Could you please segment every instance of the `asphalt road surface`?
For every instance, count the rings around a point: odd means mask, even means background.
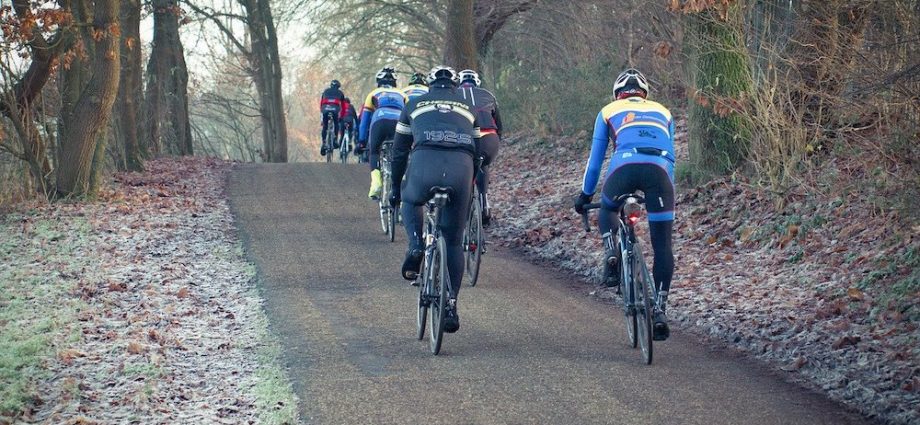
[[[656,342],[654,364],[645,366],[638,351],[627,345],[622,315],[615,307],[584,295],[586,286],[562,274],[530,263],[511,252],[493,248],[485,257],[478,287],[463,289],[458,303],[462,326],[458,333],[446,335],[440,356],[430,355],[427,343],[415,338],[416,291],[398,276],[405,247],[405,233],[400,229],[395,243],[388,242],[380,230],[375,205],[365,198],[370,175],[364,165],[316,164],[242,165],[230,175],[229,195],[248,256],[257,266],[271,328],[281,339],[284,361],[299,398],[302,417],[305,423],[382,424],[448,423],[453,424],[771,424],[855,424],[867,422],[824,397],[791,384],[758,364],[722,350],[708,347],[676,330],[667,342]]]

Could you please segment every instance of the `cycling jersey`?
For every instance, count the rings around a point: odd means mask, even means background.
[[[359,140],[366,142],[368,140],[369,130],[372,124],[380,119],[398,120],[401,113],[405,105],[406,99],[402,92],[395,88],[387,86],[379,87],[368,94],[364,103],[359,134]]]
[[[403,88],[402,91],[408,101],[418,96],[428,93],[429,90],[427,86],[419,84],[413,84]]]
[[[352,123],[357,120],[354,105],[349,102],[345,102],[345,106],[343,108],[341,113],[340,118],[344,123]]]
[[[636,163],[649,163],[657,165],[668,171],[668,175],[673,179],[674,147],[673,143],[674,125],[670,111],[659,103],[636,96],[612,102],[604,107],[599,113],[596,120],[591,151],[585,173],[582,190],[586,194],[594,194],[610,139],[615,141],[615,151],[611,159],[608,174],[620,166]]]
[[[342,91],[336,88],[328,87],[330,88],[325,89],[321,97],[320,106],[320,110],[323,112],[334,112],[338,114],[342,111],[345,97]]]
[[[480,124],[483,134],[494,133],[501,135],[502,127],[496,98],[492,93],[485,89],[468,84],[461,85],[461,94],[465,99],[469,100]]]
[[[407,108],[401,116],[397,128],[396,146],[405,148],[407,154],[409,146],[414,142],[414,149],[454,149],[466,152],[473,156],[477,153],[477,140],[480,136],[480,129],[472,105],[451,86],[449,87],[433,87],[429,93],[415,98],[409,102]]]

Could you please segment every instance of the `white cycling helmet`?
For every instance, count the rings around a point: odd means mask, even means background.
[[[396,72],[394,68],[388,67],[383,67],[376,75],[376,80],[377,84],[386,84],[395,85],[396,81]]]
[[[446,78],[451,80],[455,84],[459,82],[457,72],[453,68],[446,66],[436,66],[430,70],[428,77],[428,83],[431,84],[437,79]]]
[[[458,76],[460,81],[460,82],[464,82],[468,81],[473,83],[477,87],[482,83],[477,72],[471,69],[467,69],[459,72]]]
[[[637,70],[632,68],[629,68],[621,73],[617,78],[613,88],[614,98],[619,99],[621,94],[634,94],[641,95],[644,99],[649,94],[649,85],[647,80],[643,74]]]

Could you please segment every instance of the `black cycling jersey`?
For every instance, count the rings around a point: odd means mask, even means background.
[[[465,86],[461,88],[461,95],[466,99],[470,101],[482,130],[496,130],[497,134],[501,135],[502,129],[501,119],[498,108],[498,103],[494,95],[489,91],[485,89],[473,86]]]
[[[479,123],[468,100],[464,99],[450,83],[434,83],[430,88],[429,93],[413,98],[402,112],[396,127],[396,137],[394,143],[393,181],[395,187],[402,180],[410,150],[429,149],[460,150],[473,156],[477,155],[477,140],[480,136]]]

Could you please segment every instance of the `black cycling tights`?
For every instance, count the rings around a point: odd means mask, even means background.
[[[620,195],[638,190],[642,191],[647,201],[646,207],[649,213],[673,212],[674,208],[674,188],[666,171],[657,165],[649,164],[628,164],[618,168],[606,179],[603,190],[604,206],[599,215],[599,229],[602,235],[611,232],[615,235],[618,230],[617,210],[606,208],[606,203]],[[672,240],[673,220],[665,221],[649,221],[651,243],[654,254],[653,277],[660,290],[669,291],[673,275],[674,263]]]

